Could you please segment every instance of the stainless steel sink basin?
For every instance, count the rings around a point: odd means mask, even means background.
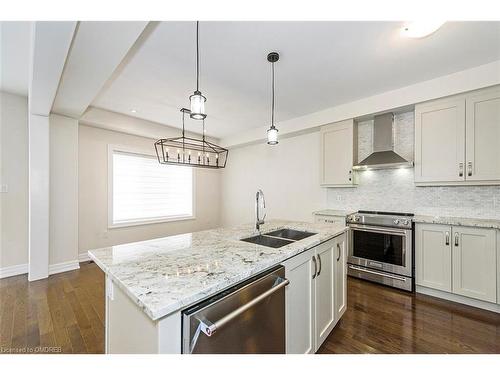
[[[281,247],[314,235],[315,233],[308,232],[295,230],[291,229],[281,229],[275,231],[243,239],[242,241],[248,242],[264,246],[275,248],[279,248]]]
[[[268,236],[269,236],[282,238],[295,241],[298,241],[316,234],[317,233],[313,233],[304,231],[300,231],[292,229],[281,229],[268,233],[264,234]]]
[[[249,242],[252,243],[264,246],[275,248],[279,248],[294,242],[294,241],[283,239],[281,238],[271,237],[263,235],[259,235],[248,238],[242,239],[241,241]]]

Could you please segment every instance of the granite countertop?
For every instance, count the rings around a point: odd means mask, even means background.
[[[326,210],[321,210],[313,212],[314,215],[336,216],[342,216],[344,217],[354,212],[355,211],[349,210],[344,210],[328,209],[324,209]]]
[[[417,223],[429,223],[436,224],[453,225],[475,227],[487,228],[500,229],[500,220],[491,219],[469,218],[460,217],[444,216],[420,215],[414,215],[413,221]]]
[[[103,270],[116,286],[122,289],[151,319],[156,320],[188,306],[252,276],[316,245],[340,234],[346,230],[344,226],[285,221],[269,221],[260,228],[262,233],[282,228],[290,228],[318,233],[307,238],[276,249],[241,241],[239,240],[254,235],[254,225],[244,225],[232,228],[222,228],[161,238],[152,240],[120,245],[88,251],[90,258]]]

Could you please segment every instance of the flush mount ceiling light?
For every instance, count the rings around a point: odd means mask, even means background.
[[[161,139],[155,142],[155,149],[158,160],[160,164],[178,165],[215,169],[225,168],[228,155],[228,150],[205,139],[205,122],[203,119],[203,131],[201,140],[194,138],[185,136],[185,114],[191,115],[191,111],[182,107],[182,136],[173,138]]]
[[[445,22],[441,20],[422,20],[416,21],[406,23],[404,27],[401,30],[401,36],[405,37],[414,38],[422,38],[427,36],[433,33],[439,29]]]
[[[196,23],[196,89],[193,94],[189,97],[190,101],[190,118],[198,120],[202,120],[206,118],[205,109],[205,105],[206,99],[199,90],[199,20]]]
[[[278,144],[278,130],[275,126],[274,121],[275,95],[275,84],[274,63],[279,60],[279,54],[276,52],[272,52],[268,54],[267,59],[271,64],[272,68],[272,94],[271,117],[271,127],[267,131],[267,143],[270,145],[274,145]]]

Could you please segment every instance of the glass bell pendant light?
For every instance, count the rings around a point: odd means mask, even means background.
[[[192,119],[201,120],[206,118],[205,109],[205,103],[206,99],[199,90],[199,21],[197,21],[196,26],[196,89],[190,97],[190,116]]]
[[[272,65],[272,91],[271,126],[267,131],[267,143],[270,145],[274,145],[278,144],[278,130],[275,126],[274,121],[275,94],[275,88],[274,67],[274,63],[279,60],[279,54],[276,52],[272,52],[268,54],[267,59]]]

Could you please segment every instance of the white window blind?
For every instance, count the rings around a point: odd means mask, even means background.
[[[116,225],[120,224],[153,221],[158,221],[179,218],[193,217],[193,172],[191,168],[178,166],[160,165],[156,158],[144,155],[113,151],[112,158],[112,224]]]

